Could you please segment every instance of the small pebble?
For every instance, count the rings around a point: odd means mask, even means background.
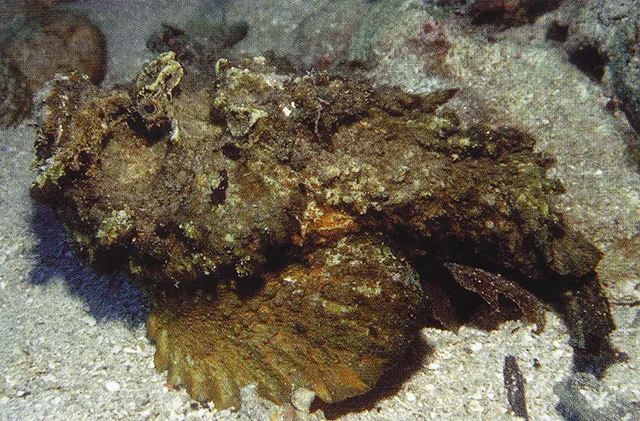
[[[88,315],[82,318],[82,321],[89,326],[95,326],[97,323],[96,319]]]
[[[472,351],[476,352],[482,349],[483,348],[483,344],[479,342],[474,342],[470,347]]]
[[[114,381],[107,381],[105,384],[106,389],[110,392],[115,392],[120,390],[120,384]]]
[[[57,379],[54,374],[48,373],[45,375],[41,376],[41,379],[47,382],[53,382],[57,381]]]
[[[183,402],[180,397],[176,396],[175,396],[168,405],[168,408],[173,409],[171,410],[176,411],[183,407]]]
[[[555,350],[552,354],[555,359],[559,359],[565,356],[565,351],[561,349],[557,349],[559,350]]]
[[[468,404],[468,408],[471,412],[480,413],[485,411],[485,407],[477,400],[475,399],[471,399]]]
[[[439,363],[434,362],[430,364],[426,367],[430,370],[436,370],[440,368],[441,367]]]
[[[410,392],[408,392],[407,391],[406,396],[407,401],[412,402],[416,401],[417,398],[416,395]]]

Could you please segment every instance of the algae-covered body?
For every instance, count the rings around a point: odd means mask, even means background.
[[[184,71],[172,53],[166,53],[146,67],[129,90],[100,91],[79,75],[58,76],[39,97],[40,126],[36,149],[40,172],[31,192],[35,198],[52,205],[77,244],[96,264],[128,270],[148,291],[155,305],[147,327],[157,343],[156,366],[169,371],[170,384],[185,384],[194,398],[224,407],[239,404],[239,389],[254,382],[266,397],[284,402],[295,389],[307,388],[329,403],[368,392],[414,340],[418,315],[429,311],[429,286],[437,285],[449,262],[508,273],[537,284],[575,280],[593,271],[600,254],[578,234],[569,230],[550,200],[561,187],[545,177],[547,161],[531,151],[534,140],[512,129],[460,128],[454,113],[440,109],[455,92],[447,90],[422,97],[393,88],[373,88],[366,79],[323,73],[280,75],[260,58],[243,60],[234,65],[223,59],[217,63],[214,79],[193,89],[183,78]]]

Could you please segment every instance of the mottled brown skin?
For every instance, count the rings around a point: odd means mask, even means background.
[[[438,109],[456,92],[445,91],[426,96],[408,94],[396,88],[374,89],[367,80],[314,72],[303,76],[277,75],[259,57],[233,65],[224,59],[217,62],[215,79],[203,90],[192,89],[182,81],[183,70],[172,53],[165,53],[144,69],[129,91],[102,91],[77,75],[58,77],[38,99],[40,114],[39,135],[36,145],[40,173],[32,189],[32,196],[51,205],[66,224],[73,239],[96,263],[126,269],[146,288],[155,304],[148,331],[157,342],[156,366],[169,370],[170,384],[185,384],[193,397],[223,407],[239,405],[239,389],[255,381],[265,396],[283,403],[295,389],[307,388],[329,403],[368,392],[406,349],[417,328],[412,316],[425,311],[425,296],[418,283],[436,285],[441,279],[423,263],[451,262],[514,274],[530,283],[574,281],[592,272],[600,253],[578,234],[569,230],[551,200],[561,186],[545,177],[547,160],[532,152],[533,139],[511,129],[460,128],[454,113]]]
[[[422,298],[418,275],[404,262],[399,261],[384,244],[366,237],[346,237],[334,246],[319,249],[308,256],[305,264],[292,264],[279,271],[266,273],[258,291],[246,291],[236,282],[221,282],[213,291],[205,292],[201,290],[185,299],[179,294],[159,298],[148,323],[149,333],[159,346],[154,360],[157,368],[169,371],[168,384],[185,384],[191,396],[202,402],[214,401],[218,407],[239,406],[241,387],[256,382],[261,394],[281,404],[296,388],[312,389],[324,402],[335,402],[367,392],[402,353],[414,338],[411,333],[414,315],[420,311]]]

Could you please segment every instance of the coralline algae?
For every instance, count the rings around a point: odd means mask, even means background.
[[[217,407],[239,406],[240,388],[255,382],[261,394],[277,402],[287,401],[295,390],[308,389],[325,402],[336,402],[365,393],[401,359],[426,314],[449,326],[451,310],[444,285],[460,284],[496,306],[501,293],[521,306],[524,317],[542,324],[538,300],[510,278],[537,291],[565,291],[591,278],[601,254],[581,236],[567,227],[551,200],[562,186],[544,176],[550,160],[531,151],[535,139],[510,128],[461,127],[455,113],[444,106],[455,90],[417,96],[392,87],[373,88],[367,79],[319,72],[297,75],[280,75],[261,58],[218,61],[211,81],[191,84],[171,51],[146,66],[129,89],[100,90],[79,74],[57,76],[38,96],[39,127],[36,150],[39,173],[31,191],[33,197],[50,205],[66,226],[76,249],[101,268],[126,270],[147,290],[155,305],[148,322],[149,335],[157,342],[156,367],[169,372],[169,384],[184,385],[195,400],[214,401]]]

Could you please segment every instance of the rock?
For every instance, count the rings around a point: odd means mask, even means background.
[[[300,23],[295,32],[295,45],[302,45],[306,47],[300,50],[297,60],[303,67],[312,68],[331,68],[348,56],[350,45],[353,34],[361,24],[363,17],[371,7],[364,2],[346,2],[333,0],[328,2],[310,14]]]
[[[170,25],[163,25],[163,30],[151,36],[147,41],[147,48],[157,53],[173,51],[181,64],[191,68],[192,72],[206,73],[209,68],[213,67],[219,58],[229,54],[229,49],[247,35],[249,28],[247,22],[239,22],[232,24],[221,23],[216,25],[207,25],[206,35],[194,34]]]
[[[23,73],[32,91],[39,89],[48,80],[52,78],[55,74],[75,70],[88,75],[93,83],[99,84],[104,77],[106,66],[106,47],[103,34],[100,29],[83,16],[73,12],[51,9],[44,9],[41,14],[34,15],[23,24],[3,46],[5,53]]]
[[[533,22],[535,19],[544,13],[557,8],[561,1],[559,0],[512,0],[508,1],[496,0],[476,0],[471,2],[467,12],[474,24],[484,24],[488,23],[495,24],[505,27],[522,25]]]
[[[640,264],[640,234],[628,239],[623,239],[613,247],[609,253],[607,253],[598,265],[597,270],[600,278],[607,287],[609,296],[612,303],[620,304],[628,306],[632,306],[640,304]]]
[[[75,70],[88,75],[93,83],[99,84],[104,77],[106,69],[106,46],[102,32],[85,17],[71,12],[52,9],[40,4],[21,11],[17,4],[13,24],[5,28],[0,45],[0,89],[2,101],[0,108],[0,126],[6,126],[18,123],[30,114],[32,106],[31,99],[35,91],[41,88],[47,80],[53,78],[55,74]]]
[[[606,84],[622,103],[622,109],[637,132],[640,132],[640,23],[640,10],[635,2],[629,2],[622,0],[611,0],[604,2],[589,0],[582,2],[572,0],[562,6],[557,22],[566,29],[565,47],[574,60],[581,68]]]
[[[31,92],[28,87],[23,74],[15,65],[0,56],[0,127],[7,127],[16,124],[29,115],[31,111]]]
[[[114,381],[107,381],[105,384],[105,388],[110,392],[116,392],[120,390],[121,388],[120,384]]]
[[[569,419],[592,420],[610,420],[637,419],[640,415],[640,408],[632,395],[627,396],[615,394],[592,375],[583,373],[577,373],[569,378],[563,380],[554,386],[554,392],[560,400],[558,407],[562,415]]]
[[[626,20],[624,24],[620,24],[616,29],[613,47],[610,52],[611,60],[609,67],[610,68],[613,87],[616,94],[622,102],[622,107],[632,125],[639,134],[640,132],[640,21],[640,13],[634,19],[632,18]]]

